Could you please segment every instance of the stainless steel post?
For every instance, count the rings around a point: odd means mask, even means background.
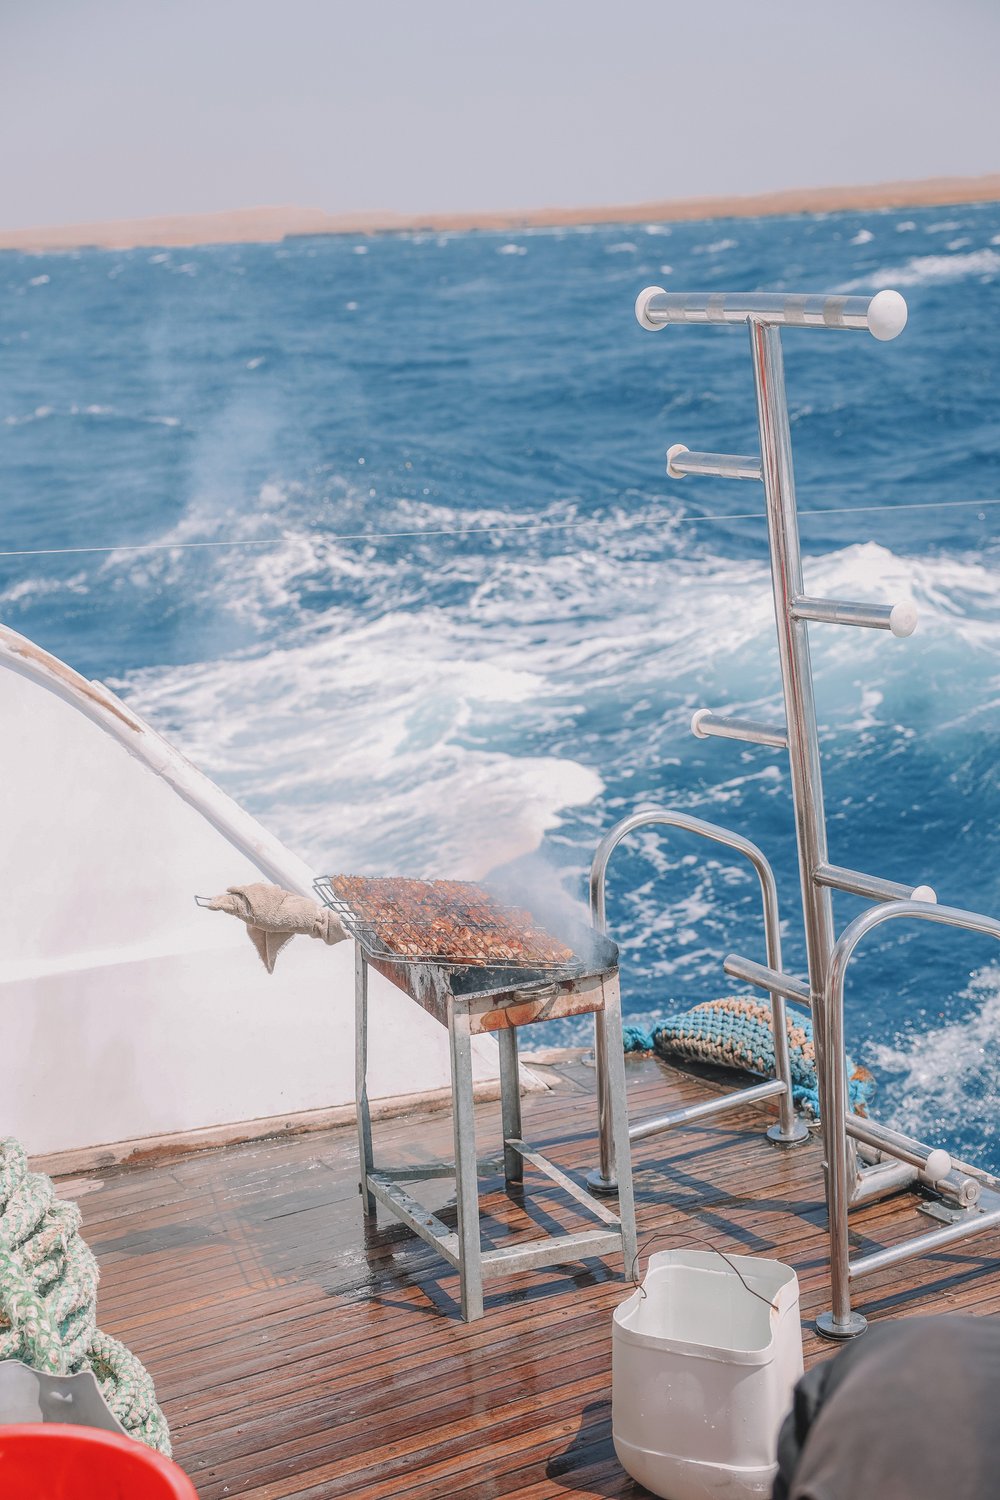
[[[360,1180],[359,1185],[365,1217],[373,1217],[376,1213],[376,1203],[369,1186],[369,1175],[374,1169],[369,1103],[367,1089],[367,1044],[368,976],[367,962],[360,944],[355,941],[355,1069],[356,1119],[359,1149]]]
[[[751,316],[748,321],[757,405],[779,658],[786,714],[790,778],[797,839],[808,968],[812,999],[821,1121],[828,1119],[825,1059],[828,1051],[824,1000],[828,967],[835,938],[830,890],[815,883],[815,870],[828,864],[822,777],[807,624],[796,617],[791,604],[804,594],[791,446],[779,328]]]

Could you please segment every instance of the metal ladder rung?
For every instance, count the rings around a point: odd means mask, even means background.
[[[832,864],[824,863],[817,866],[813,873],[813,880],[818,885],[841,890],[879,902],[902,900],[914,900],[936,904],[937,898],[934,889],[927,885],[910,886],[886,880]]]
[[[782,726],[771,726],[747,719],[717,715],[706,709],[699,709],[692,717],[691,732],[698,738],[717,737],[738,740],[780,749],[787,748],[787,730]]]
[[[778,972],[767,966],[730,953],[724,960],[723,969],[727,974],[768,992],[777,994],[810,1007],[812,1002],[809,985],[796,977]]]
[[[697,452],[691,452],[684,444],[675,444],[666,453],[666,468],[669,476],[678,479],[690,474],[758,481],[762,480],[761,458],[753,455],[733,455]]]
[[[793,619],[887,630],[900,639],[910,636],[916,628],[917,614],[914,605],[905,601],[890,605],[875,605],[798,595],[789,603],[789,613]]]

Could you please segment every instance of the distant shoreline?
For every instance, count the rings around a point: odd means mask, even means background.
[[[379,213],[332,215],[312,208],[274,207],[0,231],[0,249],[33,253],[87,248],[118,249],[176,247],[229,243],[276,242],[289,237],[417,232],[502,231],[617,223],[660,222],[958,205],[1000,200],[999,173],[975,177],[934,178],[914,181],[779,191],[745,196],[718,196],[601,207],[559,208],[518,211],[419,214]]]

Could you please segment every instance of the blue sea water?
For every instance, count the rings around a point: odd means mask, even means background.
[[[0,459],[4,552],[157,542],[159,551],[0,557],[1,618],[118,692],[317,868],[475,878],[500,868],[583,895],[593,848],[610,824],[643,802],[669,804],[730,825],[761,844],[778,873],[788,968],[805,968],[787,770],[781,753],[690,736],[690,713],[699,706],[770,719],[781,711],[760,487],[664,475],[665,447],[754,452],[755,412],[745,332],[710,329],[639,330],[631,309],[638,289],[901,289],[911,318],[900,340],[789,331],[784,341],[808,590],[861,600],[915,599],[921,619],[914,637],[813,627],[832,859],[902,881],[930,881],[944,901],[1000,913],[1000,604],[996,584],[1000,483],[1000,205],[550,231],[287,240],[284,244],[0,257]],[[1000,1067],[1000,953],[986,940],[898,922],[869,939],[848,981],[849,1046],[880,1077],[880,1115],[1000,1168],[994,1108]],[[763,957],[754,877],[688,838],[646,832],[618,850],[611,870],[608,917],[622,950],[625,1008],[636,1019],[730,991],[719,961],[728,950]],[[835,903],[841,923],[859,908],[846,896]]]

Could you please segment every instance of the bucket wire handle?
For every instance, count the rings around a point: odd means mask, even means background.
[[[779,1311],[777,1304],[753,1288],[747,1281],[732,1258],[711,1241],[706,1240],[702,1243],[725,1261],[739,1278],[746,1290],[770,1307],[775,1312]],[[637,1273],[639,1259],[643,1251],[658,1237],[652,1234],[637,1249],[632,1262],[630,1277],[643,1298],[649,1296]],[[701,1248],[681,1245],[676,1248]]]

